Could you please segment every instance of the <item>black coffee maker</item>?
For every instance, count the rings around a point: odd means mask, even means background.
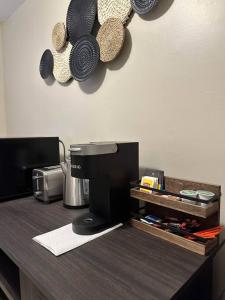
[[[70,149],[71,157],[71,175],[76,178],[85,179],[89,179],[89,197],[90,207],[89,212],[77,218],[73,222],[73,231],[78,234],[83,235],[88,235],[100,232],[113,225],[128,220],[131,207],[131,202],[129,194],[129,185],[131,181],[139,180],[139,145],[135,142],[109,142],[107,143],[95,143],[71,145]]]

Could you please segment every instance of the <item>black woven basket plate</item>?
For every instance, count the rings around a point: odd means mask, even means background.
[[[95,70],[97,66],[100,59],[100,51],[99,46],[94,36],[90,35],[86,35],[84,36],[83,36],[78,40],[74,46],[71,51],[70,58],[70,69],[73,76],[77,81],[84,81],[90,77],[90,76]]]
[[[70,3],[67,14],[67,26],[69,37],[71,44],[75,45],[76,41],[82,36],[88,34],[90,34],[92,31],[96,16],[97,10],[97,0],[72,0]]]
[[[160,0],[131,0],[131,4],[135,12],[139,14],[140,15],[144,15],[150,12],[158,2]]]
[[[48,49],[43,53],[40,63],[40,67],[39,68],[40,74],[43,79],[46,79],[53,74],[54,59],[53,58],[52,52]]]

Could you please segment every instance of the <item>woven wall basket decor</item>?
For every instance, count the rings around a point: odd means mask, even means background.
[[[120,19],[116,18],[110,18],[101,26],[97,35],[97,40],[99,44],[100,50],[100,60],[103,62],[107,62],[111,61],[117,57],[117,56],[120,52],[124,43],[125,35],[125,30],[123,25]]]
[[[67,31],[65,26],[64,23],[57,23],[54,27],[52,34],[52,42],[55,49],[56,50],[58,51],[62,49],[65,45],[67,37]]]
[[[70,3],[67,14],[67,27],[69,35],[69,39],[72,44],[75,45],[76,41],[82,36],[91,33],[93,28],[94,23],[96,18],[97,8],[97,0],[72,0]]]
[[[54,62],[53,74],[56,80],[61,83],[65,83],[71,79],[72,77],[72,75],[70,71],[69,62],[70,53],[72,48],[72,46],[70,43],[66,43],[68,44],[60,51],[55,51],[53,52]]]
[[[46,79],[53,74],[53,68],[54,64],[53,55],[52,53],[48,48],[43,54],[41,58],[40,65],[39,69],[41,77],[44,79]]]
[[[52,41],[55,51],[52,53],[49,49],[44,52],[41,59],[39,68],[42,79],[46,79],[53,74],[56,80],[61,83],[65,83],[73,78],[79,81],[84,81],[89,78],[96,69],[100,60],[103,62],[109,62],[115,59],[119,54],[123,47],[125,39],[125,25],[133,10],[140,15],[148,14],[157,4],[161,0],[68,0],[69,5],[67,10],[66,23],[57,23],[52,32]],[[96,14],[98,14],[98,19],[101,26],[95,39],[95,33],[97,27],[93,29],[96,19]]]
[[[123,22],[121,23],[125,24],[131,14],[132,8],[130,0],[98,0],[98,19],[100,24],[103,25],[103,24],[107,19],[112,18],[118,18]]]
[[[82,36],[76,43],[73,48],[71,52],[70,59],[70,66],[71,72],[75,80],[80,81],[84,81],[90,77],[90,76],[95,70],[99,62],[100,55],[100,51],[98,43],[95,38],[95,37],[89,34],[89,35]]]
[[[130,0],[131,2],[132,8],[133,6],[134,11],[140,15],[143,15],[148,13],[157,5],[158,1],[159,0]]]

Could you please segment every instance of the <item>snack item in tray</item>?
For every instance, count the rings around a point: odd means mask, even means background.
[[[195,236],[209,239],[212,239],[219,235],[224,229],[224,227],[222,226],[219,226],[205,230],[199,231],[194,233]]]
[[[203,190],[199,190],[197,191],[198,197],[199,199],[207,201],[210,203],[210,201],[215,195],[214,193],[207,191]],[[199,205],[201,205],[202,207],[206,207],[210,204],[204,203],[199,203]]]
[[[184,196],[187,196],[193,198],[197,198],[198,194],[196,191],[192,190],[184,190],[180,191],[180,194]],[[197,204],[196,201],[183,198],[182,197],[182,202],[195,205]]]
[[[154,177],[147,176],[143,176],[141,181],[141,185],[146,187],[148,188],[152,188],[157,189],[158,187],[158,178]],[[152,191],[147,189],[141,188],[140,187],[140,191],[151,194],[152,192]]]

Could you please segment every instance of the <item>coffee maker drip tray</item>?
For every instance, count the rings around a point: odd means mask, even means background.
[[[73,220],[72,226],[75,233],[81,235],[90,235],[98,233],[104,230],[105,230],[115,224],[109,223],[108,223],[105,218],[103,218],[92,213],[87,213]]]

